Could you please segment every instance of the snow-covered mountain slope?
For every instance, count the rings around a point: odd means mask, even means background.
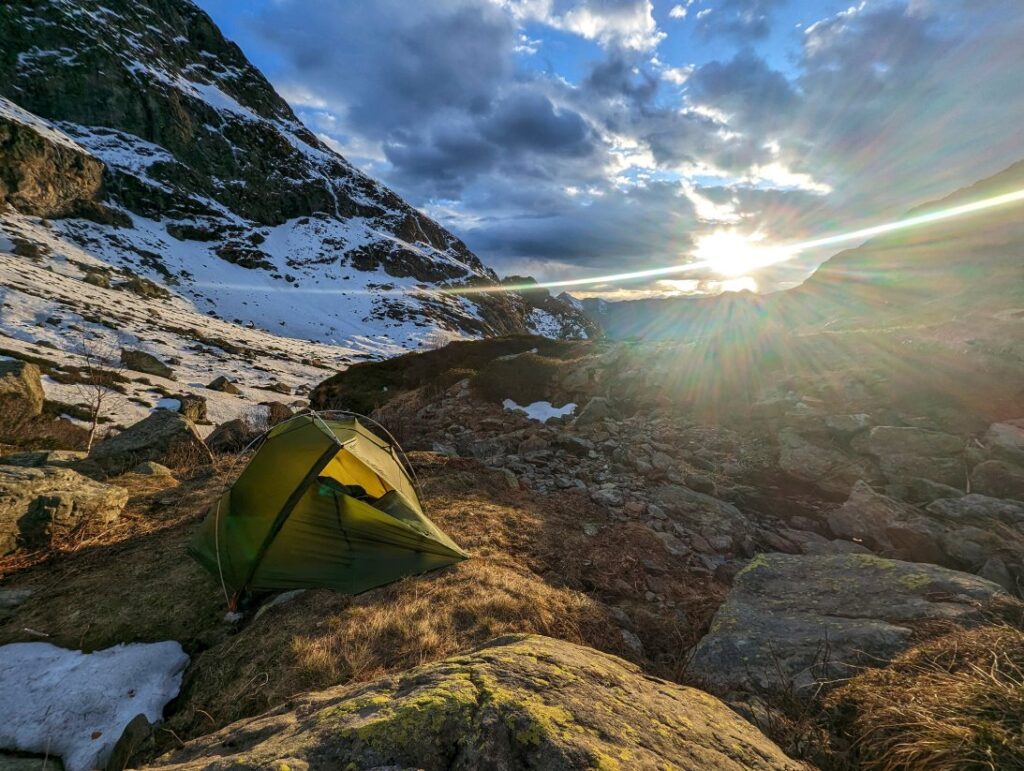
[[[411,348],[441,329],[458,338],[530,331],[569,336],[585,335],[588,323],[575,308],[552,298],[542,307],[516,293],[464,296],[439,292],[440,287],[497,283],[497,277],[457,238],[349,164],[304,127],[237,46],[225,40],[207,15],[187,0],[15,0],[0,6],[0,95],[10,98],[4,112],[20,114],[37,128],[81,148],[104,165],[102,197],[106,215],[65,219],[54,225],[51,235],[88,251],[94,258],[153,280],[194,305],[198,312],[291,337],[329,344],[367,346],[385,352],[394,345]]]

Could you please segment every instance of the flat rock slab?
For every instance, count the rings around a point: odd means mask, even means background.
[[[128,494],[123,488],[96,482],[68,468],[0,466],[0,554],[6,554],[20,547],[36,547],[48,545],[55,536],[67,533],[82,525],[108,523],[117,519],[127,502]]]
[[[809,688],[824,680],[850,676],[860,665],[882,666],[911,643],[911,622],[939,619],[970,625],[981,620],[981,606],[1005,592],[999,585],[972,575],[932,565],[853,554],[821,556],[761,554],[737,575],[732,589],[712,621],[711,630],[697,646],[687,674],[697,676],[718,693]]]
[[[288,705],[196,740],[157,761],[157,766],[187,769],[222,768],[325,768],[514,769],[565,770],[587,768],[800,769],[779,748],[717,699],[701,691],[649,677],[628,662],[584,647],[540,636],[515,635],[496,639],[473,652],[363,685],[340,687],[297,697]]]

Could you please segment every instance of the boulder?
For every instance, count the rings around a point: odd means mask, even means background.
[[[1005,498],[1024,501],[1024,467],[998,460],[988,460],[977,465],[971,472],[971,491],[987,496],[998,498]]]
[[[267,426],[272,427],[292,417],[295,414],[291,408],[279,401],[260,402],[260,407],[265,407],[267,412]]]
[[[87,458],[108,474],[119,474],[146,461],[169,462],[172,466],[178,463],[199,464],[212,462],[212,457],[193,423],[178,412],[158,408],[150,416],[119,433],[95,445]]]
[[[206,445],[212,452],[223,453],[232,453],[239,452],[258,436],[260,432],[252,427],[249,423],[241,419],[233,419],[217,426],[206,439]]]
[[[586,404],[573,421],[573,425],[585,426],[613,417],[613,412],[610,400],[605,397],[593,397]]]
[[[792,477],[814,485],[824,492],[834,495],[846,495],[858,480],[872,478],[877,475],[863,459],[852,457],[833,446],[812,442],[790,429],[784,429],[778,433],[780,468]]]
[[[992,424],[982,439],[983,443],[992,457],[1019,465],[1024,465],[1024,425],[1024,420],[1018,421]]]
[[[173,477],[173,473],[170,469],[163,465],[154,461],[146,461],[139,464],[132,469],[132,472],[140,475],[162,477]]]
[[[964,460],[964,442],[960,437],[928,429],[909,426],[877,426],[852,440],[851,446],[857,451],[875,458],[882,473],[889,482],[898,486],[911,484],[911,480],[920,479],[929,480],[963,490],[966,480],[966,466]]]
[[[53,466],[62,467],[70,467],[85,458],[87,454],[83,451],[67,450],[46,450],[42,451],[32,451],[12,454],[0,457],[0,465],[7,465],[29,467]]]
[[[108,523],[117,519],[127,502],[128,494],[123,488],[96,482],[70,469],[51,467],[36,468],[30,467],[0,466],[0,554],[7,554],[20,547],[36,548],[48,545],[54,537],[65,535],[82,526]]]
[[[878,457],[894,455],[909,455],[927,457],[955,457],[964,451],[964,441],[957,436],[922,428],[903,426],[876,426],[865,435],[854,441],[853,445],[858,451]]]
[[[130,370],[173,380],[174,376],[172,368],[156,357],[144,351],[133,349],[122,348],[120,352],[120,359],[123,366]]]
[[[928,512],[952,521],[965,524],[977,523],[987,519],[994,519],[1011,525],[1024,526],[1024,502],[997,498],[973,493],[962,497],[932,501],[926,508]]]
[[[866,555],[799,556],[780,554],[761,554],[736,576],[732,589],[712,621],[710,631],[697,646],[688,671],[717,692],[759,691],[784,692],[792,687],[808,695],[820,681],[851,676],[860,665],[883,665],[913,642],[913,623],[936,619],[968,626],[983,621],[985,604],[1004,594],[1003,588],[982,578],[932,565],[897,561]]]
[[[620,659],[578,645],[539,636],[511,635],[495,640],[471,652],[368,683],[340,687],[296,697],[287,705],[195,740],[155,761],[155,768],[204,769],[212,766],[258,768],[404,768],[496,771],[525,768],[549,771],[590,768],[789,769],[803,768],[719,700],[701,691],[647,676],[639,668]]]
[[[234,383],[224,376],[218,376],[206,386],[206,388],[212,390],[233,395],[238,395],[242,392]]]
[[[32,589],[26,588],[0,587],[0,623],[4,623],[13,615],[15,611],[31,597],[33,593]]]
[[[939,544],[942,533],[942,527],[921,514],[917,509],[876,492],[866,482],[860,481],[855,484],[847,501],[828,515],[828,524],[833,534],[841,538],[863,542],[875,550],[888,556],[918,562],[942,563],[942,550]]]
[[[832,437],[841,442],[848,442],[856,436],[869,430],[873,425],[871,416],[863,413],[835,415],[825,417],[825,424]]]
[[[207,414],[207,402],[205,397],[191,393],[183,393],[170,397],[181,403],[177,411],[186,418],[194,423],[207,423],[208,419]]]
[[[13,359],[0,359],[0,412],[5,422],[24,420],[39,416],[42,411],[44,399],[40,370],[35,364]]]
[[[664,511],[675,524],[687,531],[695,532],[714,545],[721,545],[723,551],[730,551],[737,541],[753,530],[750,521],[737,507],[730,503],[679,485],[667,484],[654,489],[651,498],[659,508]]]

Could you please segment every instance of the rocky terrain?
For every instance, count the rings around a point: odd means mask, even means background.
[[[128,643],[168,643],[187,663],[160,720],[134,719],[114,738],[107,768],[649,768],[876,769],[1021,768],[1024,655],[1024,244],[1019,208],[873,241],[833,257],[799,289],[768,297],[733,296],[601,308],[604,338],[572,301],[539,291],[460,296],[458,287],[499,281],[458,239],[351,166],[310,133],[207,16],[185,0],[18,2],[0,6],[0,646],[43,642],[88,654]],[[369,413],[409,451],[426,513],[472,558],[352,597],[319,588],[262,597],[229,615],[221,585],[185,552],[201,519],[237,476],[261,432],[306,409]],[[1021,186],[1020,164],[932,206],[939,208]],[[33,746],[0,747],[0,769],[59,768]]]

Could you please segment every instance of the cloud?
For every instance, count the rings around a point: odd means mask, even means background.
[[[677,4],[672,7],[669,12],[669,17],[673,19],[683,19],[687,17],[688,10],[695,0],[686,0],[686,2],[682,4]]]
[[[699,24],[698,29],[707,37],[726,37],[745,43],[765,38],[770,32],[770,19],[773,12],[779,7],[784,4],[785,0],[720,0],[713,8],[703,9],[696,14]]]
[[[890,215],[1000,170],[1024,155],[1024,106],[1014,79],[1024,68],[1024,9],[1006,0],[873,0],[818,20],[792,37],[783,71],[761,57],[778,0],[726,0],[713,6],[666,6],[668,19],[688,19],[666,30],[694,29],[715,41],[715,55],[693,64],[665,63],[650,0],[436,0],[430,3],[273,0],[255,14],[256,31],[275,53],[272,80],[316,132],[461,235],[482,258],[509,272],[538,272],[546,278],[685,260],[694,237],[723,224],[787,240]],[[812,264],[803,260],[758,278],[763,290],[794,280]]]
[[[514,16],[521,21],[531,21],[576,34],[584,38],[598,42],[601,46],[643,51],[654,49],[665,36],[658,28],[653,16],[653,5],[651,0],[507,0],[502,4],[511,10]]]

